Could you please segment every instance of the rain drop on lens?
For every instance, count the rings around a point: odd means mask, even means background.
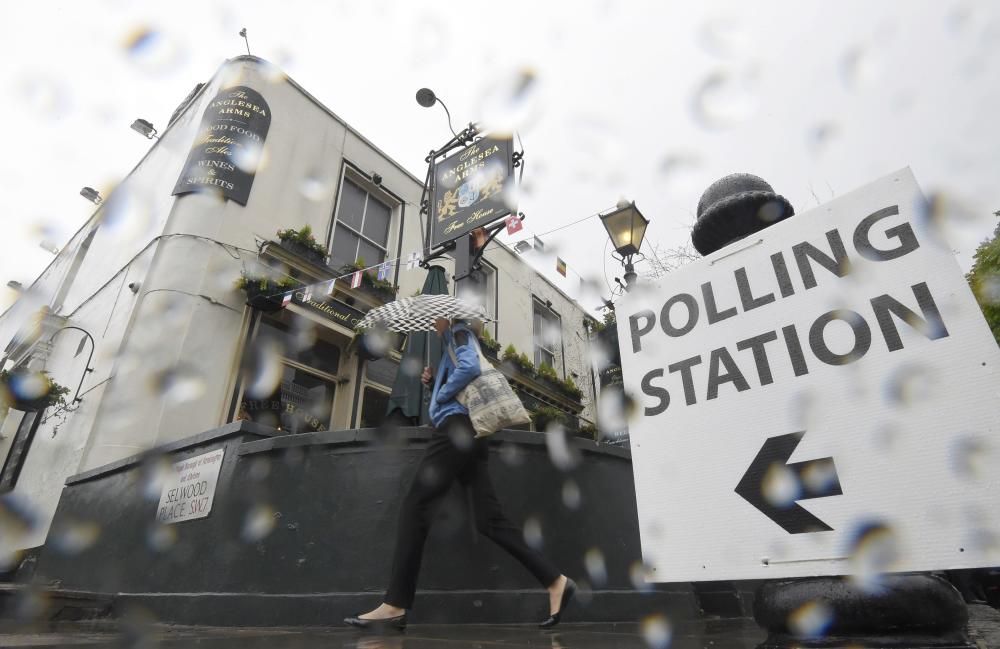
[[[758,105],[757,92],[757,72],[751,68],[739,71],[725,69],[716,71],[707,76],[696,89],[693,99],[693,111],[696,121],[705,128],[714,129],[728,128],[744,122],[755,113]]]
[[[504,76],[492,83],[483,94],[478,111],[484,126],[483,131],[498,135],[505,134],[509,135],[530,125],[536,117],[539,109],[538,94],[538,82],[534,70],[524,67]]]
[[[96,522],[70,521],[65,521],[53,531],[50,539],[56,550],[65,555],[76,555],[93,546],[100,536],[100,527]]]
[[[785,508],[790,507],[802,494],[801,484],[795,472],[782,463],[773,463],[768,467],[761,484],[761,491],[768,503],[776,507]]]
[[[849,548],[850,552],[851,579],[862,590],[875,593],[881,591],[883,575],[891,569],[900,558],[899,540],[894,530],[884,523],[874,521],[860,523],[854,528]]]
[[[269,505],[259,504],[251,508],[247,513],[242,530],[241,537],[245,542],[256,542],[261,540],[268,536],[274,529],[276,522],[276,513]]]
[[[672,627],[668,619],[664,616],[659,614],[655,614],[642,619],[640,623],[640,630],[643,637],[650,649],[666,649],[670,646],[672,639]]]
[[[525,542],[531,547],[537,550],[541,549],[543,545],[543,539],[541,523],[537,517],[532,516],[525,521],[523,529],[523,534]]]
[[[607,580],[607,572],[603,553],[597,548],[591,548],[585,553],[584,562],[589,577],[594,586],[600,587],[606,584]]]
[[[829,605],[821,601],[811,601],[800,606],[789,615],[788,622],[788,628],[796,635],[800,637],[815,638],[824,636],[833,622],[833,611]]]
[[[174,367],[155,374],[153,378],[153,386],[154,394],[159,395],[169,404],[180,404],[195,400],[201,397],[205,391],[206,384],[203,378],[196,369],[189,367]]]
[[[579,487],[575,481],[567,479],[563,485],[562,494],[562,499],[564,504],[568,509],[575,510],[579,508],[581,503],[581,493]]]
[[[282,376],[283,368],[281,360],[284,353],[284,347],[278,340],[265,336],[258,336],[251,348],[245,372],[248,379],[247,395],[254,399],[264,399],[269,397],[276,391]]]

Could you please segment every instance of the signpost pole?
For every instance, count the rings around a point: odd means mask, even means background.
[[[770,634],[758,649],[787,649],[791,647],[832,646],[856,645],[866,647],[973,647],[964,631],[968,618],[967,608],[958,591],[944,579],[928,574],[886,575],[877,589],[866,589],[856,581],[837,576],[823,576],[764,582],[756,591],[753,608],[755,621]],[[761,220],[760,188],[772,189],[763,180],[748,174],[733,174],[716,182],[705,191],[699,204],[699,216],[692,237],[695,248],[705,256],[794,214],[789,204],[779,219]],[[796,619],[810,611],[819,611],[829,619],[813,637],[804,637]],[[701,209],[725,202],[725,210]]]

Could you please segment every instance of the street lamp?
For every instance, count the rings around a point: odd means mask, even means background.
[[[614,211],[599,216],[605,228],[625,270],[625,280],[626,290],[630,290],[637,278],[632,261],[632,257],[639,252],[646,229],[649,222],[641,213],[633,202],[627,202],[621,201]]]

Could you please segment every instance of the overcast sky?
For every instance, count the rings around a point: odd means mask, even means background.
[[[992,2],[621,2],[604,1],[398,2],[127,1],[81,2],[38,0],[7,5],[0,29],[5,124],[0,179],[4,225],[0,248],[0,309],[12,303],[17,293],[2,287],[11,279],[28,285],[53,258],[39,243],[62,246],[94,210],[77,192],[85,184],[107,191],[130,170],[151,144],[128,127],[139,116],[161,127],[195,83],[208,80],[224,59],[247,52],[238,30],[247,27],[251,53],[274,62],[303,87],[420,178],[426,152],[449,137],[444,112],[420,108],[413,99],[416,88],[430,86],[448,103],[456,124],[489,117],[519,127],[527,160],[522,204],[528,232],[542,233],[613,206],[621,196],[630,198],[652,221],[646,240],[668,248],[687,242],[699,195],[710,182],[731,172],[748,171],[764,177],[801,212],[908,165],[926,193],[944,197],[942,214],[964,269],[977,242],[992,230],[1000,203],[998,176],[1000,81],[1000,8]],[[554,256],[534,261],[569,294],[578,295],[579,274],[604,281],[622,271],[602,253],[607,237],[596,218],[541,237],[571,268],[567,279],[556,276]],[[505,89],[533,79],[518,96]],[[594,308],[595,296],[584,295],[584,306]]]

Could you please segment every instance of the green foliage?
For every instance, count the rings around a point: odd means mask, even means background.
[[[563,390],[572,397],[578,400],[582,399],[582,392],[575,383],[571,377],[565,377],[567,378],[560,382]]]
[[[582,426],[579,430],[579,435],[577,436],[583,437],[597,441],[598,437],[598,429],[593,424],[587,423]]]
[[[502,360],[507,361],[513,364],[523,373],[533,377],[535,373],[534,365],[530,358],[524,353],[519,353],[513,345],[509,344],[504,350]]]
[[[602,322],[598,322],[596,325],[596,330],[599,334],[609,328],[615,328],[617,325],[616,314],[614,308],[604,307],[603,309]]]
[[[261,292],[266,292],[269,290],[281,291],[297,287],[300,283],[292,277],[283,277],[277,281],[266,276],[254,277],[242,273],[240,277],[235,283],[235,289],[242,290],[255,289]]]
[[[537,367],[537,373],[539,377],[547,379],[555,383],[559,383],[560,380],[554,368],[547,363],[543,363]]]
[[[563,412],[555,408],[548,406],[539,406],[530,412],[529,415],[537,431],[544,431],[549,423],[558,423],[565,426],[570,418]]]
[[[277,236],[280,241],[295,243],[305,247],[321,255],[325,256],[326,252],[325,247],[316,240],[309,225],[306,225],[299,229],[290,228],[277,231]]]
[[[503,353],[502,360],[516,363],[518,357],[518,353],[516,349],[513,344],[508,344]]]
[[[500,349],[500,343],[494,340],[491,335],[488,328],[484,327],[482,333],[480,340],[481,346],[495,356],[497,355]]]
[[[974,264],[966,277],[995,339],[1000,345],[1000,224],[998,224],[991,239],[984,240],[974,254]],[[1000,210],[994,214],[1000,217]]]

